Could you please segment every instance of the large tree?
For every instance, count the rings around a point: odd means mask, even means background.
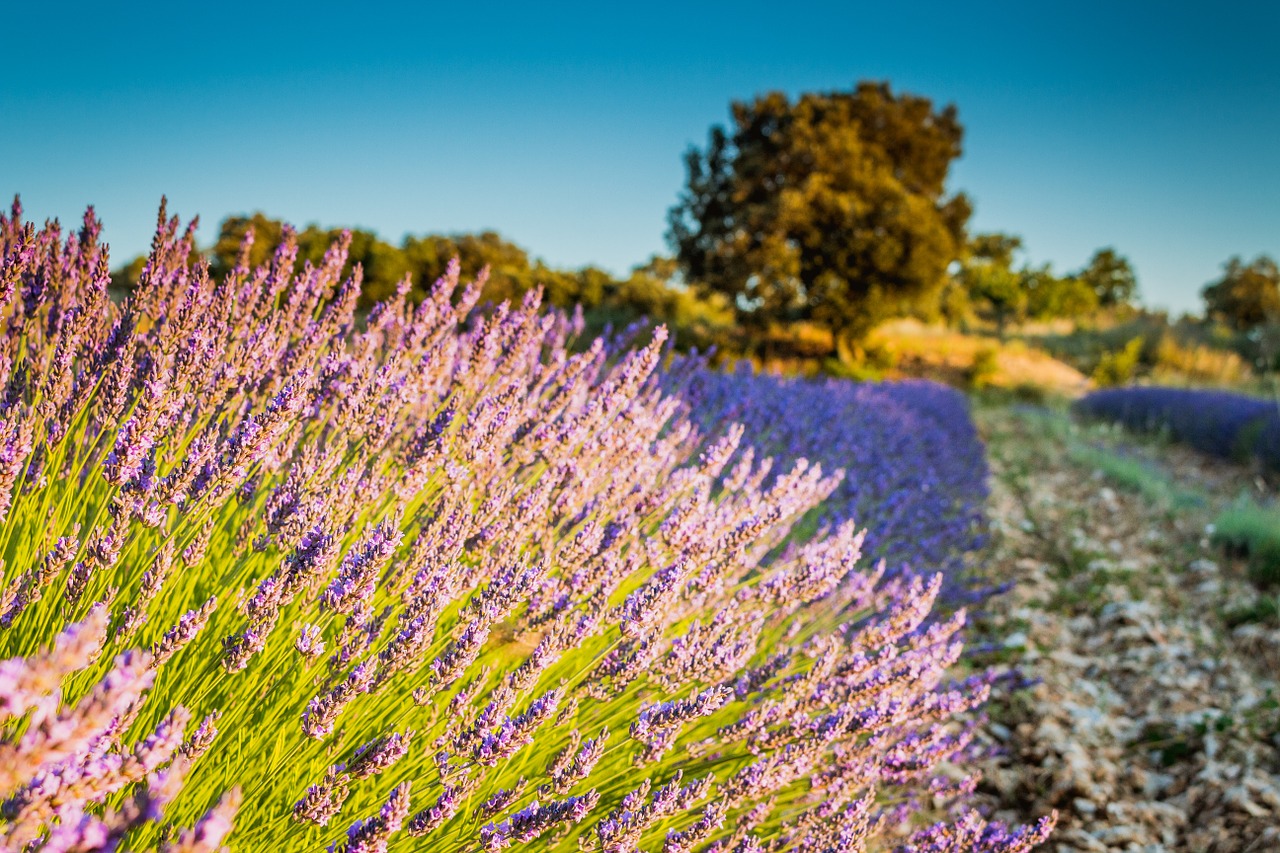
[[[863,82],[852,91],[804,94],[794,101],[777,92],[732,104],[733,128],[713,127],[706,150],[691,149],[686,156],[688,182],[678,204],[669,211],[669,239],[687,280],[730,296],[744,322],[811,320],[828,326],[837,338],[856,338],[885,316],[932,294],[944,283],[948,266],[959,257],[971,208],[966,196],[946,193],[949,166],[961,153],[962,128],[953,105],[937,111],[929,99],[891,91],[888,84]]]
[[[1224,321],[1243,332],[1260,327],[1267,323],[1280,323],[1280,272],[1275,261],[1266,255],[1260,255],[1247,265],[1239,257],[1233,257],[1225,264],[1222,278],[1206,286],[1202,292],[1208,314]]]

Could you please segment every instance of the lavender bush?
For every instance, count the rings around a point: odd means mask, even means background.
[[[1160,387],[1127,387],[1091,392],[1075,404],[1076,411],[1085,416],[1113,421],[1135,431],[1165,433],[1171,438],[1221,458],[1234,459],[1253,458],[1272,470],[1280,470],[1280,408],[1275,402],[1228,392]]]
[[[701,381],[687,364],[674,392],[662,388],[663,330],[631,352],[596,342],[575,353],[573,320],[539,312],[539,296],[477,312],[481,281],[460,287],[456,267],[416,306],[401,291],[362,319],[354,314],[361,273],[342,279],[347,243],[339,240],[318,266],[296,264],[296,243],[288,237],[264,268],[241,263],[217,282],[194,256],[194,229],[164,215],[136,292],[119,305],[108,298],[108,256],[91,210],[76,233],[25,224],[18,205],[0,221],[0,378],[0,548],[5,570],[0,598],[1,846],[8,850],[388,850],[585,850],[622,851],[1028,850],[1047,835],[1052,818],[1019,830],[988,822],[964,803],[975,779],[947,771],[971,754],[972,712],[987,695],[985,675],[954,682],[946,673],[959,656],[963,611],[931,619],[940,575],[861,570],[857,476],[869,457],[832,422],[833,455],[775,465],[764,454],[800,450],[780,433],[744,445],[744,428],[686,412]],[[868,472],[865,489],[936,489],[957,519],[974,511],[952,479],[963,472],[942,441],[927,485]],[[855,478],[838,510],[819,509],[848,480],[825,463],[845,451]],[[924,541],[920,568],[948,567],[950,540]],[[896,555],[888,530],[925,530],[911,509],[902,528],[879,527],[876,551]]]

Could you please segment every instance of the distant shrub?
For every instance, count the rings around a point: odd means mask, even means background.
[[[1255,381],[1255,371],[1264,370],[1271,361],[1264,357],[1266,348],[1257,335],[1244,335],[1218,323],[1184,319],[1173,323],[1158,313],[1141,313],[1120,321],[1090,327],[1078,326],[1070,331],[1033,336],[1035,345],[1091,376],[1105,359],[1112,358],[1137,336],[1144,340],[1132,376],[1164,384],[1183,385],[1190,383],[1236,386]]]
[[[1244,382],[1251,376],[1250,366],[1235,352],[1202,344],[1182,343],[1173,334],[1165,333],[1159,338],[1155,348],[1153,374],[1157,377],[1176,377],[1226,385]]]
[[[1104,353],[1091,377],[1098,386],[1107,387],[1126,384],[1132,380],[1136,372],[1145,341],[1141,336],[1128,341],[1120,350]]]
[[[998,371],[998,350],[993,347],[984,347],[976,352],[972,362],[966,372],[966,377],[969,387],[978,390],[991,385]]]
[[[822,361],[822,373],[830,377],[858,382],[870,382],[881,381],[884,377],[884,370],[860,361],[847,362],[833,357]]]
[[[822,373],[832,377],[848,379],[860,382],[881,380],[898,365],[897,354],[881,341],[870,340],[856,347],[848,348],[842,347],[837,357],[825,359],[822,364]]]

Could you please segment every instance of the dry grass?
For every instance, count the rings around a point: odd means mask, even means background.
[[[1089,388],[1089,380],[1075,368],[1019,341],[1001,342],[993,337],[968,334],[908,319],[890,321],[877,328],[869,337],[867,346],[883,348],[902,375],[936,378],[955,384],[964,384],[980,352],[995,352],[995,371],[988,384],[1004,388],[1034,386],[1047,392],[1069,397],[1077,396]]]

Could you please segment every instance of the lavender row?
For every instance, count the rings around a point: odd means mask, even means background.
[[[974,758],[973,726],[992,679],[949,674],[962,652],[963,611],[934,615],[942,574],[881,571],[864,562],[853,489],[824,510],[847,478],[819,460],[766,456],[777,439],[709,415],[710,395],[690,417],[690,394],[711,376],[688,362],[663,381],[664,330],[629,348],[574,341],[581,329],[570,316],[541,311],[537,291],[520,303],[477,308],[483,280],[462,284],[456,265],[415,304],[406,280],[392,299],[357,317],[360,270],[345,279],[346,237],[317,264],[299,263],[290,233],[265,266],[250,266],[251,234],[229,274],[215,280],[196,254],[194,229],[163,213],[136,291],[120,305],[108,298],[108,254],[91,211],[76,232],[24,223],[19,206],[0,220],[0,680],[0,849],[169,850],[491,851],[509,849],[744,853],[767,850],[1027,850],[1046,836],[1053,818],[1021,830],[989,822],[967,805],[977,778],[953,773]],[[928,490],[950,494],[955,453],[937,447]],[[860,448],[835,420],[823,425],[835,447]],[[913,393],[921,413],[948,411],[924,387]],[[890,489],[896,474],[864,474],[866,488]],[[965,429],[940,413],[936,431]],[[898,452],[886,426],[879,450]]]
[[[1203,452],[1225,459],[1255,459],[1269,469],[1280,471],[1280,406],[1276,402],[1220,391],[1144,386],[1101,390],[1090,393],[1075,404],[1075,411],[1084,416],[1118,423],[1134,431],[1166,434],[1174,440],[1185,443]]]
[[[702,423],[739,422],[754,446],[782,461],[808,460],[829,470],[844,469],[845,477],[815,514],[819,526],[835,526],[850,519],[866,530],[865,554],[885,561],[889,571],[942,572],[946,580],[946,597],[957,604],[981,595],[966,578],[966,557],[984,545],[988,470],[984,447],[972,422],[964,394],[929,380],[859,384],[838,380],[812,381],[753,374],[745,370],[729,374],[697,369],[678,389]]]

